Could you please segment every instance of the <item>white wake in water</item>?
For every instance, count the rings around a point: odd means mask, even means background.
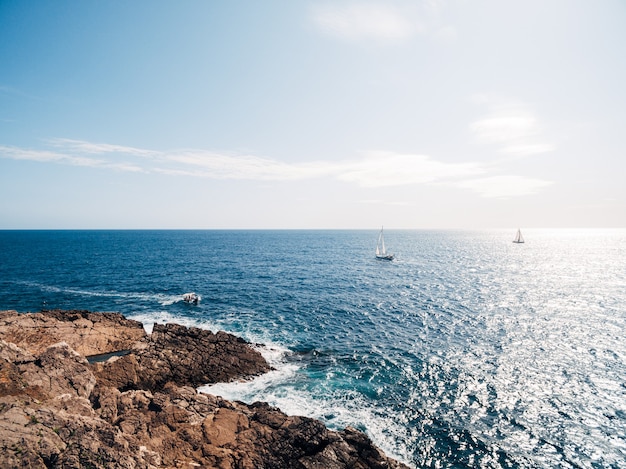
[[[178,302],[183,302],[183,293],[178,295],[144,292],[135,292],[103,291],[71,288],[67,287],[62,287],[31,282],[17,282],[31,287],[35,287],[44,292],[57,293],[91,297],[116,298],[128,300],[132,300],[146,302],[154,302],[158,303],[162,306],[169,306]]]

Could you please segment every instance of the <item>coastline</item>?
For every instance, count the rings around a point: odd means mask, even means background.
[[[8,456],[4,467],[18,467],[26,462],[32,467],[127,467],[148,468],[171,467],[243,467],[407,468],[404,464],[387,457],[364,433],[349,427],[340,432],[328,430],[319,420],[289,415],[265,403],[244,404],[196,391],[200,385],[246,379],[268,372],[271,368],[261,354],[242,339],[223,332],[217,333],[173,324],[155,325],[150,335],[140,322],[127,319],[120,314],[54,310],[35,313],[0,312],[0,450]],[[90,363],[86,357],[112,353],[107,360]]]

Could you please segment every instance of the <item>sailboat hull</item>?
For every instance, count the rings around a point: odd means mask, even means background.
[[[389,261],[394,259],[394,254],[388,254],[386,251],[383,232],[383,228],[381,228],[376,248],[376,258],[380,260],[387,260]]]
[[[378,255],[375,257],[379,260],[389,260],[389,261],[394,259],[394,255]]]

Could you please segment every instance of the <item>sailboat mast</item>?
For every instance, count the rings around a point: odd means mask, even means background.
[[[376,257],[379,259],[389,260],[393,260],[394,256],[393,254],[387,254],[386,249],[384,238],[383,227],[381,227],[377,244],[376,249]]]

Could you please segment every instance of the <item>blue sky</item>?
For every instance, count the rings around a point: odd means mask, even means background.
[[[626,227],[626,2],[620,1],[336,1],[132,1],[34,1],[0,0],[0,228],[369,228],[419,228]]]

